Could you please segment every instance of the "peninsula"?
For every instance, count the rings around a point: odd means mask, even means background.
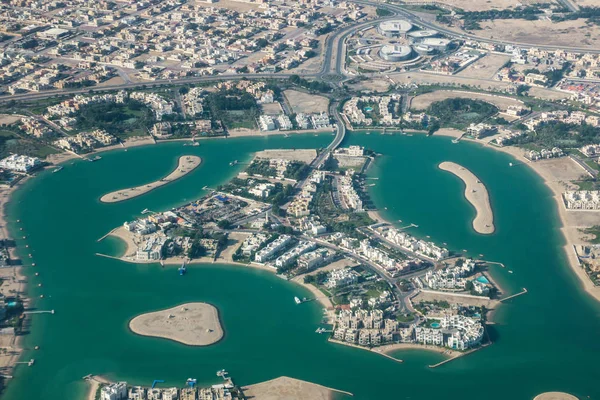
[[[207,346],[215,343],[222,339],[223,333],[218,314],[218,310],[210,304],[199,302],[188,303],[164,310],[139,315],[132,319],[129,324],[129,328],[135,333],[144,336],[150,336],[163,338],[173,340],[191,346]]]
[[[178,164],[177,168],[165,177],[157,181],[151,183],[130,188],[122,189],[106,194],[101,197],[100,201],[106,203],[114,203],[134,198],[142,195],[176,180],[181,178],[195,169],[201,164],[201,157],[186,155],[179,158]]]
[[[495,229],[493,221],[493,212],[491,208],[488,192],[484,184],[470,171],[458,164],[451,162],[443,162],[438,165],[441,170],[447,171],[459,177],[465,184],[465,197],[475,208],[477,214],[473,221],[473,227],[476,232],[483,234],[489,234],[493,233]]]

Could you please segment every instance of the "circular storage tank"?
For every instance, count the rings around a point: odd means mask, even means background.
[[[427,45],[421,44],[417,44],[419,45],[414,46],[414,50],[418,53],[422,55],[430,55],[434,53],[435,53],[435,49],[432,47]]]
[[[420,39],[436,37],[438,36],[439,32],[434,30],[417,30],[419,31],[415,31],[408,33],[408,37],[415,39]]]
[[[382,22],[379,24],[377,29],[380,34],[387,37],[405,37],[408,32],[414,27],[409,21],[403,20],[397,19],[399,20],[391,20]]]
[[[412,54],[412,49],[410,46],[390,45],[382,46],[379,53],[381,58],[387,61],[397,62],[406,60],[411,58]]]

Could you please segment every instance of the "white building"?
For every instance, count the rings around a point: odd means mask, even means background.
[[[358,279],[360,275],[355,271],[350,268],[342,268],[333,270],[328,274],[327,281],[325,282],[325,286],[330,289],[339,287],[346,286],[357,283]]]
[[[118,382],[105,386],[101,389],[101,393],[100,400],[124,400],[128,398],[127,383],[125,382]]]
[[[0,167],[5,169],[17,172],[27,173],[41,166],[41,162],[39,158],[35,157],[31,157],[23,155],[13,154],[1,160],[0,161]]]
[[[269,260],[274,256],[276,252],[284,248],[291,240],[291,236],[287,235],[282,235],[262,249],[255,254],[255,262],[263,263]]]
[[[259,126],[262,131],[271,131],[275,129],[275,125],[274,121],[272,117],[268,115],[261,115],[259,118]]]

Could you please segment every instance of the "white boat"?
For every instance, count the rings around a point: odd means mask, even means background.
[[[296,303],[297,304],[301,304],[302,302],[302,300],[300,298],[296,297],[294,297],[294,299]]]
[[[57,167],[57,168],[53,170],[53,174],[54,173],[61,171],[63,168],[64,167],[61,166]]]

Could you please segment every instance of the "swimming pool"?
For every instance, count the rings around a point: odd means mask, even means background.
[[[17,302],[13,301],[10,302],[9,303],[8,301],[7,306],[12,307],[16,306],[17,304]]]
[[[485,284],[489,284],[489,280],[484,276],[481,276],[476,279],[477,281]]]
[[[373,108],[371,107],[366,107],[365,106],[364,111],[369,112],[373,111]]]
[[[440,323],[436,322],[434,322],[430,324],[431,327],[435,329],[441,328],[439,327],[441,326]]]

